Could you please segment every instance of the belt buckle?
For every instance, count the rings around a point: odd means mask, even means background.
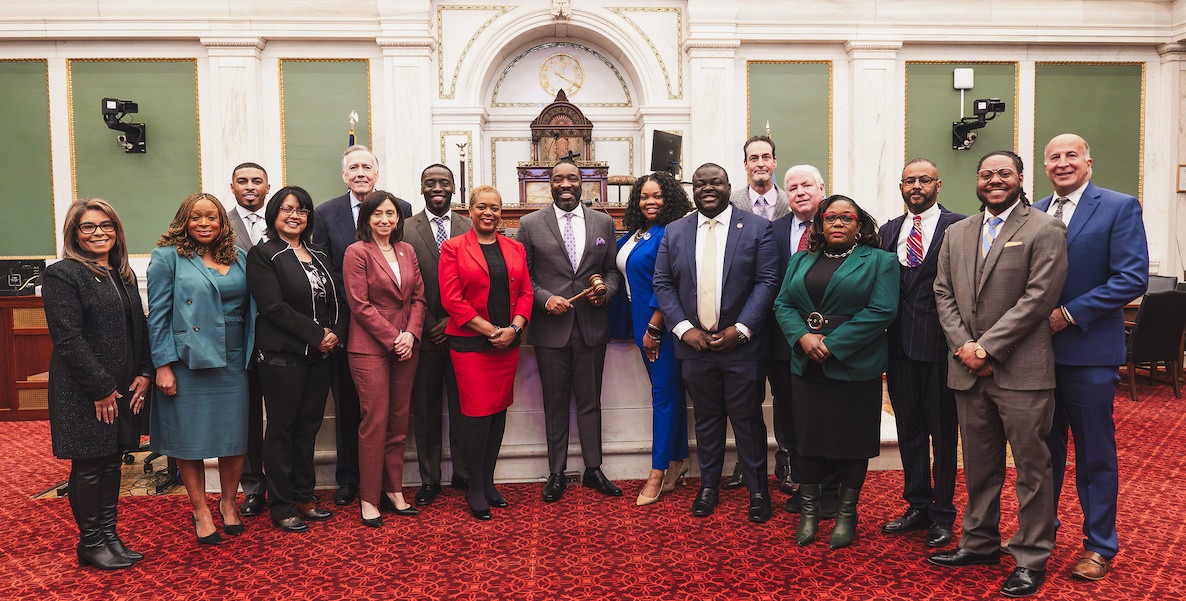
[[[820,312],[812,312],[807,316],[806,325],[813,330],[819,330],[823,327],[825,322],[824,317]]]

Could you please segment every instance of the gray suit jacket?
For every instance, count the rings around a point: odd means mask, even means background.
[[[949,227],[942,244],[934,287],[940,322],[951,350],[957,349],[969,340],[977,340],[989,354],[996,384],[1006,390],[1051,390],[1055,385],[1054,358],[1048,317],[1058,302],[1067,274],[1066,230],[1061,221],[1021,203],[1002,225],[997,238],[986,257],[980,258],[983,213],[977,213]],[[948,385],[954,390],[969,390],[978,378],[965,370],[959,360],[949,355]]]
[[[753,213],[753,207],[748,197],[749,185],[733,191],[730,196],[730,203],[734,206],[741,210],[749,213]],[[776,185],[777,195],[777,199],[774,210],[774,214],[771,221],[776,220],[790,213],[788,197],[784,190]]]
[[[551,296],[572,297],[588,287],[590,275],[601,274],[608,289],[607,300],[613,296],[621,285],[621,276],[616,267],[616,248],[613,219],[607,214],[584,207],[578,207],[585,215],[585,247],[578,269],[574,274],[564,248],[562,236],[553,206],[549,205],[522,217],[516,239],[524,245],[534,294],[534,310],[528,334],[528,344],[547,348],[559,348],[567,346],[575,321],[586,345],[592,346],[608,344],[609,338],[608,301],[603,307],[593,307],[585,298],[574,302],[574,309],[558,316],[548,315],[544,307]]]
[[[404,241],[412,246],[416,254],[425,288],[425,295],[428,307],[425,322],[425,330],[441,320],[449,318],[442,307],[440,296],[438,267],[440,255],[436,242],[435,229],[431,221],[432,216],[424,210],[408,219],[404,225]],[[450,217],[449,239],[462,234],[472,229],[472,220],[455,212]]]
[[[250,234],[236,206],[228,211],[228,217],[232,224],[236,237],[235,245],[245,253],[252,248],[252,244]]]

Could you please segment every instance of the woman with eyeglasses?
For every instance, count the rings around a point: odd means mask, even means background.
[[[271,197],[265,210],[266,240],[249,250],[247,261],[247,284],[258,308],[255,355],[268,416],[263,452],[273,526],[287,533],[308,531],[307,521],[327,520],[333,513],[317,508],[314,499],[315,473],[313,460],[316,436],[320,429],[333,373],[330,355],[338,345],[342,321],[328,255],[311,244],[314,220],[312,198],[302,187],[283,187]]]
[[[81,535],[76,554],[80,565],[105,569],[127,568],[144,556],[126,547],[116,532],[117,506],[120,488],[122,452],[140,449],[140,417],[151,383],[152,365],[148,350],[146,324],[134,272],[129,267],[126,241],[120,218],[108,203],[97,198],[72,203],[63,224],[63,259],[47,267],[42,276],[44,308],[53,345],[49,372],[48,407],[54,456],[72,461],[67,487],[69,503]]]
[[[882,374],[888,366],[888,343],[886,331],[896,314],[899,294],[899,272],[895,255],[880,249],[876,220],[848,197],[835,194],[821,202],[810,230],[809,251],[792,255],[774,308],[776,319],[792,349],[791,362],[795,432],[797,438],[802,508],[795,539],[800,546],[814,542],[820,518],[821,482],[828,460],[837,465],[841,480],[838,513],[829,543],[832,550],[852,545],[857,526],[857,504],[868,466],[868,459],[879,454],[882,395]]]

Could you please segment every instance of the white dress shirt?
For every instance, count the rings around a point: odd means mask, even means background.
[[[1086,187],[1090,182],[1088,181],[1078,188],[1065,196],[1068,200],[1063,206],[1063,210],[1061,218],[1065,226],[1069,224],[1079,201],[1084,193]],[[1052,196],[1051,201],[1046,213],[1052,216],[1055,214],[1058,205],[1056,201],[1060,197],[1056,192]]]
[[[796,252],[802,236],[810,236],[811,221],[802,221],[797,216],[793,216],[790,231],[790,241],[789,250],[792,255]]]
[[[725,276],[723,266],[727,240],[731,223],[732,205],[728,205],[723,211],[714,218],[717,222],[714,231],[717,252],[715,257],[705,257],[703,252],[708,229],[708,218],[702,213],[697,212],[696,257],[696,264],[698,269],[707,262],[715,269],[718,285],[717,296],[715,303],[716,314],[720,316],[721,297],[724,287]],[[672,330],[674,335],[682,340],[683,335],[694,327],[691,321],[685,319],[674,326]],[[745,325],[739,322],[733,326],[748,337],[753,338],[751,330]],[[718,324],[718,329],[724,329],[726,324]],[[702,324],[707,328],[712,324]]]
[[[929,251],[929,247],[934,238],[937,227],[937,222],[941,212],[937,203],[920,214],[922,229],[922,255],[924,259]],[[914,214],[907,212],[899,236],[896,247],[899,263],[904,266],[908,266],[909,262],[907,250],[907,242],[913,230],[913,224]]]
[[[254,236],[256,233],[254,229],[250,215],[257,215],[260,224],[259,234],[260,238],[249,241],[252,246],[259,242],[262,239],[266,239],[267,235],[266,232],[267,228],[265,218],[265,213],[266,205],[255,211],[249,211],[240,205],[236,205],[235,210],[238,217],[245,225],[245,228],[248,233]]]

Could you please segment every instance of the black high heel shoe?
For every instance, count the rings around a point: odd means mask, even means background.
[[[399,509],[387,494],[382,494],[380,501],[380,512],[385,510],[400,516],[417,516],[421,513],[415,506],[411,505],[403,509]]]
[[[482,521],[491,520],[492,518],[492,513],[489,508],[482,510],[477,510],[471,507],[470,508],[471,513],[474,518]]]
[[[195,537],[200,544],[213,545],[218,545],[221,541],[221,535],[217,529],[209,535],[205,536],[200,536],[198,533],[198,526],[196,516],[191,515],[191,520],[195,533]]]
[[[382,521],[382,515],[372,518],[366,518],[361,515],[361,506],[360,508],[360,517],[362,525],[372,528],[381,528],[383,524]]]
[[[224,525],[223,530],[228,536],[239,536],[244,532],[245,527],[241,519],[239,524],[229,524],[225,516],[222,511],[220,502],[218,509],[219,513]]]
[[[502,509],[503,508],[507,508],[509,505],[503,496],[496,491],[493,495],[487,494],[486,499],[490,507]]]

